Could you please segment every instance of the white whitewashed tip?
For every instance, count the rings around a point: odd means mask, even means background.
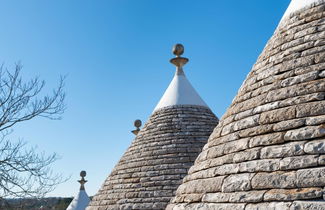
[[[302,9],[314,3],[316,3],[321,1],[323,0],[291,0],[291,2],[284,15],[283,16],[281,21],[292,14],[293,13]]]
[[[80,190],[77,196],[75,197],[67,208],[66,210],[85,210],[88,205],[90,201],[90,199],[85,191],[86,190]]]
[[[154,112],[160,109],[168,106],[179,105],[196,105],[208,107],[206,104],[195,90],[188,80],[184,74],[178,74],[177,71],[174,77],[169,86],[165,92],[163,96],[157,105],[154,110]]]

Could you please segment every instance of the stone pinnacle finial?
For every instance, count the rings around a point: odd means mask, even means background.
[[[175,57],[178,57],[184,53],[184,46],[181,44],[176,44],[175,46],[174,44],[173,50],[173,54],[177,56]]]
[[[177,74],[184,74],[182,67],[190,60],[188,58],[182,57],[181,56],[184,52],[184,46],[181,44],[175,44],[173,48],[173,54],[176,55],[176,58],[173,58],[169,61],[177,67]]]
[[[77,181],[81,184],[80,189],[81,190],[85,190],[84,184],[88,181],[83,178],[86,176],[86,171],[81,171],[80,174],[81,178],[82,179]]]
[[[131,132],[136,135],[139,133],[140,129],[140,128],[142,124],[141,120],[137,119],[139,120],[135,120],[134,123],[135,128],[136,126],[136,130],[132,130]]]

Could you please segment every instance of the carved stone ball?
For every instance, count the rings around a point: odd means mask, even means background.
[[[139,120],[135,120],[134,125],[134,126],[138,128],[141,127],[142,123],[141,120],[137,119]]]
[[[176,44],[175,46],[174,44],[173,50],[173,54],[177,56],[179,56],[183,54],[184,52],[184,46],[181,44]]]
[[[80,174],[81,177],[85,177],[86,175],[86,171],[81,171]]]

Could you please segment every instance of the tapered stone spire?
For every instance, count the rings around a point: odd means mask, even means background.
[[[260,210],[264,209],[285,210],[325,210],[324,194],[325,180],[325,0],[293,0],[271,39],[269,41],[242,85],[232,103],[222,118],[185,178],[182,185],[177,189],[176,195],[167,209],[180,210],[205,209],[210,210]]]
[[[174,48],[175,57],[170,61],[177,66],[175,77],[152,114],[141,130],[136,131],[136,137],[131,145],[117,164],[89,205],[88,210],[115,209],[165,209],[170,200],[175,194],[176,189],[181,183],[183,178],[206,142],[213,129],[218,124],[218,119],[205,104],[190,84],[181,69],[188,59],[180,57],[184,50],[183,46],[178,44]],[[107,157],[109,160],[109,153]]]

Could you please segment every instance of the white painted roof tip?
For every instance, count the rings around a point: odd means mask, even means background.
[[[154,110],[155,111],[162,108],[175,105],[196,105],[208,107],[206,104],[193,87],[190,83],[186,77],[184,73],[180,74],[176,72],[176,73],[173,79],[165,92],[163,96],[157,105]]]
[[[85,190],[80,190],[76,197],[74,197],[74,198],[70,204],[67,208],[66,210],[85,210],[88,205],[90,201],[90,199],[87,194]]]
[[[287,9],[281,20],[281,22],[287,17],[288,17],[295,12],[300,10],[306,7],[311,6],[316,3],[325,2],[325,0],[291,0],[291,3],[290,3],[288,8]]]

